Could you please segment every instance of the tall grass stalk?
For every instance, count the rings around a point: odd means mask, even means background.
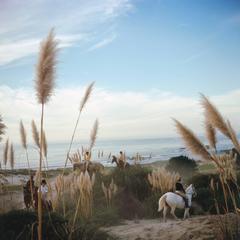
[[[32,189],[33,189],[31,178],[31,171],[29,159],[28,153],[27,136],[24,126],[23,122],[21,120],[20,123],[20,132],[22,147],[24,148],[27,162],[29,175],[30,183],[30,187],[31,195],[32,205],[34,201],[33,197],[33,193]]]
[[[93,89],[94,83],[93,81],[87,88],[83,97],[81,101],[79,111],[74,128],[73,133],[71,137],[70,143],[68,148],[67,155],[65,161],[65,163],[63,171],[63,175],[68,162],[69,156],[72,146],[75,136],[76,132],[79,122],[81,114],[86,104],[89,99]]]
[[[39,57],[37,65],[36,78],[36,93],[38,102],[41,106],[41,114],[40,147],[39,170],[39,186],[41,185],[42,175],[43,148],[43,138],[44,130],[43,132],[44,116],[44,106],[49,100],[53,92],[54,87],[55,83],[55,71],[57,60],[56,62],[57,46],[57,42],[55,39],[54,31],[51,30],[46,39],[41,42]],[[38,240],[42,240],[42,210],[41,191],[39,191],[38,196]]]
[[[62,176],[64,176],[65,171],[69,158],[69,157],[76,132],[79,122],[81,114],[86,104],[89,99],[93,89],[94,83],[93,81],[87,88],[83,97],[81,101],[78,114],[74,128],[69,145],[65,161],[64,167],[62,172]],[[64,218],[65,216],[65,198],[63,195],[63,208]]]

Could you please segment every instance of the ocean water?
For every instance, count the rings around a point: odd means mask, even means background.
[[[127,160],[130,164],[134,162],[130,159],[138,153],[143,157],[142,163],[148,163],[170,159],[172,157],[182,155],[192,157],[195,159],[200,159],[196,156],[192,156],[189,152],[184,146],[183,142],[178,138],[160,138],[156,139],[143,139],[121,140],[111,140],[97,141],[92,153],[92,160],[101,162],[104,166],[114,166],[108,158],[110,154],[113,155],[118,155],[120,150],[126,153]],[[58,168],[64,166],[69,143],[50,143],[48,146],[48,168]],[[15,145],[15,168],[27,168],[27,163],[26,159],[25,152],[20,145]],[[29,155],[30,167],[34,169],[38,167],[39,156],[38,151],[36,147],[29,145]],[[220,151],[232,148],[232,146],[228,140],[224,138],[220,138],[218,142],[218,151]],[[72,153],[80,149],[81,153],[81,146],[88,146],[87,142],[74,143],[72,147]],[[99,151],[104,154],[98,159],[98,153]],[[69,162],[67,166],[72,166]]]

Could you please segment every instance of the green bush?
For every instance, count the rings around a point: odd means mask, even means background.
[[[124,169],[119,169],[117,168],[113,171],[111,176],[114,180],[118,187],[122,188],[126,188],[127,187],[130,192],[134,195],[134,197],[140,201],[142,201],[146,198],[152,194],[151,187],[148,181],[147,176],[151,171],[151,170],[145,167],[139,166],[141,165],[135,165],[137,166],[132,166],[128,168]]]
[[[107,233],[99,229],[99,226],[97,225],[91,219],[88,221],[78,221],[77,227],[75,231],[73,232],[72,237],[73,240],[113,240]]]
[[[196,160],[191,159],[186,156],[177,156],[179,157],[174,157],[170,159],[166,167],[166,169],[172,172],[178,172],[183,178],[187,178],[194,175],[194,173],[198,170],[197,165],[198,164],[194,161]]]
[[[1,240],[13,240],[17,239],[22,240],[33,239],[37,239],[37,216],[36,212],[29,211],[23,210],[16,210],[0,215],[0,224]],[[60,216],[55,213],[51,213],[51,215],[45,214],[43,216],[43,239],[52,239],[50,240],[60,239],[59,236],[63,239],[67,239],[68,234],[67,230],[65,226],[66,221]]]
[[[211,179],[213,179],[215,183],[216,187],[215,192],[215,198],[218,204],[221,213],[225,213],[225,204],[223,191],[222,187],[218,174],[198,174],[189,179],[188,181],[190,185],[191,182],[194,186],[197,192],[197,196],[193,199],[196,203],[200,205],[204,211],[216,214],[216,210],[214,200],[214,195],[211,189],[210,190],[210,185]],[[227,200],[228,206],[230,211],[233,211],[233,206],[232,201],[229,195],[228,196]],[[237,206],[239,206],[240,202],[238,193],[235,190],[236,194],[236,198]],[[234,190],[234,185],[233,187],[229,182],[230,187]],[[238,173],[238,181],[240,180],[240,176]]]
[[[148,218],[158,218],[160,215],[158,211],[158,203],[161,196],[161,193],[156,192],[152,192],[152,193],[149,197],[144,200],[143,204],[145,211],[145,217]]]

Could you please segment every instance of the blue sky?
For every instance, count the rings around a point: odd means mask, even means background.
[[[96,81],[97,94],[111,100],[126,94],[126,99],[135,99],[135,105],[128,109],[128,104],[116,103],[115,111],[106,113],[99,112],[104,121],[110,121],[107,116],[114,114],[123,122],[129,119],[133,110],[139,111],[139,107],[146,103],[146,108],[140,115],[132,115],[132,121],[138,119],[143,122],[133,131],[132,136],[146,137],[167,136],[167,132],[161,131],[155,132],[157,125],[149,132],[145,131],[140,134],[139,129],[145,128],[149,124],[160,119],[162,115],[166,115],[165,126],[169,118],[176,115],[191,123],[193,119],[189,116],[182,116],[182,110],[196,105],[199,91],[221,103],[219,107],[225,112],[232,104],[229,96],[236,100],[240,97],[239,91],[240,63],[240,1],[226,0],[200,0],[196,1],[184,0],[94,0],[68,1],[58,0],[49,1],[45,0],[27,1],[10,0],[0,2],[0,84],[2,97],[9,93],[8,98],[16,97],[21,90],[20,96],[27,101],[34,102],[29,88],[33,86],[34,73],[40,39],[44,38],[51,27],[55,27],[56,35],[60,42],[57,86],[59,91],[66,90],[63,94],[74,89],[80,89],[91,82]],[[113,123],[112,129],[106,129],[105,137],[112,137],[113,128],[119,128],[119,124],[126,130],[134,127],[127,121],[124,126],[115,119],[110,119]],[[10,122],[14,117],[21,118],[21,114],[4,112],[3,102],[0,109]],[[234,106],[228,113],[237,121],[238,108]],[[176,109],[172,106],[182,101],[183,105]],[[157,105],[149,111],[147,104]],[[167,129],[173,134],[172,126],[168,124]],[[153,117],[148,120],[144,118],[145,114]],[[29,122],[30,113],[24,117]],[[118,131],[115,136],[123,137]],[[108,111],[115,106],[109,106]],[[167,104],[162,106],[162,101]],[[12,123],[13,130],[15,125]]]
[[[142,91],[146,89],[156,88],[184,95],[193,95],[200,91],[209,94],[220,94],[238,87],[240,61],[239,57],[240,51],[238,45],[240,38],[240,1],[203,0],[199,1],[180,0],[142,1],[118,1],[119,7],[117,15],[105,21],[98,23],[99,14],[92,14],[84,29],[81,24],[69,23],[69,31],[67,24],[63,30],[61,25],[55,24],[57,34],[87,34],[83,39],[75,40],[60,53],[59,75],[58,82],[59,86],[73,86],[87,83],[93,80],[100,86],[112,90],[124,90],[129,89]],[[1,82],[13,87],[27,85],[32,82],[34,75],[34,65],[36,61],[36,54],[30,54],[22,58],[8,62],[0,67]],[[50,12],[54,11],[57,18],[64,17],[64,2],[60,0],[62,9],[58,11],[54,5],[45,0],[44,9],[35,15],[46,19],[43,24],[39,21],[29,27],[26,23],[25,32],[14,29],[15,39],[19,33],[19,38],[25,40],[29,36],[38,38],[44,37],[48,30],[53,26]],[[72,8],[81,8],[81,2],[73,1]],[[14,22],[14,16],[8,15],[10,19],[5,19],[6,22]],[[6,10],[10,11],[15,5],[14,0]],[[105,41],[105,43],[96,48],[92,46]],[[71,9],[67,8],[66,14],[71,14]],[[41,30],[42,34],[38,34],[37,28]],[[130,5],[124,8],[124,3]],[[29,20],[34,19],[34,13]],[[84,4],[86,8],[91,6]]]

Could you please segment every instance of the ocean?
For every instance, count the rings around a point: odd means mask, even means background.
[[[121,151],[125,152],[127,158],[129,163],[134,163],[130,159],[138,153],[139,153],[143,159],[140,163],[150,163],[158,161],[162,161],[167,160],[175,156],[184,155],[190,157],[192,157],[197,160],[200,159],[196,156],[192,156],[189,152],[184,146],[183,142],[178,138],[158,138],[156,139],[142,139],[120,140],[107,140],[97,141],[95,146],[92,152],[92,160],[101,162],[104,166],[114,166],[108,158],[110,154],[113,155],[118,155],[120,150]],[[50,143],[48,146],[48,165],[49,169],[60,168],[64,166],[69,143]],[[25,152],[20,145],[15,145],[15,169],[27,168],[27,163],[26,159]],[[39,156],[37,148],[35,146],[29,145],[28,151],[29,155],[30,167],[34,169],[38,167]],[[229,149],[233,147],[231,143],[223,137],[219,139],[217,147],[219,151]],[[87,147],[89,143],[85,142],[77,142],[73,144],[71,154],[79,149],[81,153],[81,146]],[[97,157],[99,152],[104,155],[99,158]],[[70,168],[71,164],[68,160],[68,165]],[[6,167],[9,169],[9,166]]]

